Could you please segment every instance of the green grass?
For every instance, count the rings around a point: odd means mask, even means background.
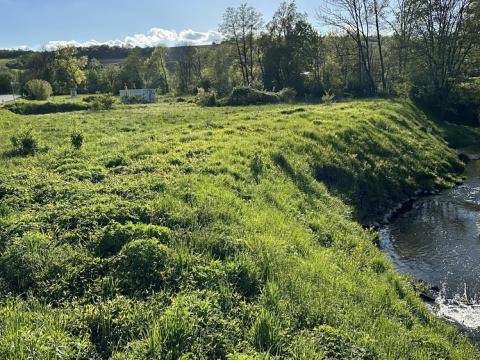
[[[12,60],[13,59],[0,59],[0,70],[6,69],[6,67],[7,69],[6,64]]]
[[[155,105],[120,106],[109,112],[78,112],[23,117],[0,109],[0,297],[0,357],[8,359],[45,358],[183,359],[224,358],[234,359],[273,358],[312,359],[316,358],[395,359],[476,359],[480,354],[450,325],[434,317],[417,297],[413,280],[397,276],[388,259],[372,244],[373,234],[362,229],[358,222],[374,217],[420,188],[447,187],[457,183],[463,166],[441,136],[445,134],[411,104],[384,100],[346,102],[329,106],[292,105],[210,108],[166,101]],[[13,152],[10,138],[30,129],[37,146],[32,157]],[[69,141],[73,132],[85,135],[81,150],[74,150]]]

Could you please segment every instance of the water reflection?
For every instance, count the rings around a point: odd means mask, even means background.
[[[471,298],[480,298],[480,161],[475,161],[468,164],[466,172],[467,179],[464,185],[418,201],[411,210],[401,215],[391,224],[381,229],[382,247],[391,257],[399,272],[410,272],[416,277],[432,284],[444,286],[447,297],[453,297],[457,294],[463,294],[466,286],[467,295]]]

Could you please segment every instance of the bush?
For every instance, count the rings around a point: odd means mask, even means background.
[[[34,287],[44,271],[52,249],[52,245],[50,239],[39,233],[27,233],[21,238],[14,238],[7,246],[0,259],[0,272],[13,290],[22,293],[27,291]]]
[[[78,150],[82,147],[84,139],[84,135],[81,133],[76,131],[71,134],[71,145],[77,150]]]
[[[264,91],[260,91],[249,87],[242,86],[234,88],[231,94],[226,98],[222,100],[221,104],[224,105],[236,106],[249,105],[272,104],[279,103],[280,99],[278,95],[274,93]]]
[[[167,276],[166,272],[172,260],[172,250],[155,239],[142,240],[135,240],[127,244],[123,247],[115,261],[116,275],[122,288],[126,294],[130,295],[135,294],[143,294],[161,289],[165,281]]]
[[[37,139],[33,136],[31,130],[27,130],[17,136],[11,137],[11,141],[13,148],[13,153],[20,156],[35,155],[39,151],[39,147]]]
[[[76,111],[86,110],[90,107],[86,104],[71,102],[73,103],[54,103],[50,102],[44,103],[35,103],[20,102],[16,103],[5,104],[5,108],[14,113],[22,115],[35,115],[55,113],[71,112]]]
[[[327,89],[321,99],[323,103],[327,104],[328,105],[333,103],[334,101],[335,95],[328,90]]]
[[[98,99],[98,96],[96,95],[88,95],[90,96],[86,96],[81,100],[84,102],[88,103],[92,103]]]
[[[281,91],[277,93],[279,97],[282,102],[291,103],[292,103],[295,101],[297,94],[296,90],[292,88],[287,88],[289,87],[282,89]]]
[[[44,80],[35,79],[28,81],[25,85],[25,89],[30,99],[37,100],[47,100],[51,95],[53,91],[52,90],[51,84]]]
[[[204,88],[199,88],[197,94],[195,98],[195,103],[201,106],[210,107],[216,106],[217,104],[216,94],[215,91],[205,91]]]
[[[145,104],[149,103],[143,96],[135,95],[126,95],[121,97],[121,102],[124,104]]]
[[[90,108],[93,110],[110,110],[112,109],[115,102],[115,98],[111,95],[109,94],[105,94],[94,98],[96,99],[94,99],[91,103]]]

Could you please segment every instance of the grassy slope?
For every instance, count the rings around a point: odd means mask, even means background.
[[[0,151],[3,155],[0,171],[0,265],[3,287],[12,293],[4,294],[0,311],[0,358],[22,358],[35,351],[43,359],[60,352],[67,357],[174,358],[184,352],[211,358],[243,353],[255,356],[263,352],[299,359],[324,357],[352,358],[425,359],[435,358],[474,359],[479,353],[449,326],[434,318],[417,298],[410,280],[398,277],[387,260],[372,244],[372,236],[354,221],[397,202],[417,189],[451,185],[459,179],[452,173],[463,168],[441,137],[441,132],[411,105],[390,101],[358,101],[327,106],[279,106],[203,109],[191,104],[165,104],[123,107],[109,112],[19,116],[0,110]],[[8,157],[9,137],[29,127],[48,150],[33,157]],[[79,152],[71,149],[68,138],[74,129],[85,134],[85,145]],[[112,226],[113,222],[125,224],[130,221],[138,225]],[[157,225],[148,229],[140,223]]]
[[[0,70],[4,70],[2,69],[6,68],[6,64],[13,59],[0,59]]]

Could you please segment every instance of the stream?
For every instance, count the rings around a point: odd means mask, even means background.
[[[414,203],[412,208],[396,217],[394,221],[380,229],[381,249],[390,256],[399,273],[411,273],[416,278],[433,285],[441,289],[435,295],[435,303],[431,308],[439,315],[458,324],[465,330],[476,333],[472,336],[479,341],[480,319],[480,160],[474,160],[468,164],[465,172],[466,180],[464,184],[436,195],[425,197]]]

